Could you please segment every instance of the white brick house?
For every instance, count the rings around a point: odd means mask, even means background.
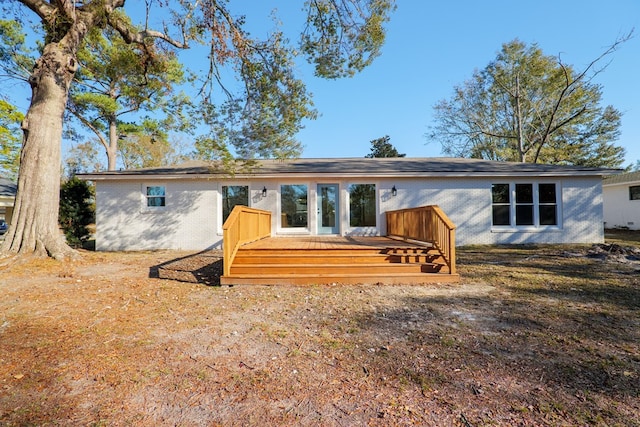
[[[210,164],[198,163],[172,167],[83,174],[81,178],[96,182],[96,250],[182,249],[197,250],[221,247],[223,221],[235,203],[272,211],[272,236],[335,234],[340,235],[386,235],[385,211],[428,205],[438,205],[456,225],[457,245],[487,244],[564,243],[595,243],[604,241],[603,220],[602,177],[612,171],[596,168],[510,163],[470,159],[442,158],[352,158],[332,159],[262,160],[248,172],[240,172],[230,175]]]
[[[605,228],[627,228],[633,230],[640,230],[640,172],[634,172],[606,177],[603,182],[603,200]]]

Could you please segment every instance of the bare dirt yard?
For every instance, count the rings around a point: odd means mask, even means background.
[[[288,426],[429,425],[438,426],[640,426],[640,235],[628,233],[609,234],[606,246],[472,247],[458,250],[461,284],[416,286],[215,286],[220,267],[217,252],[196,254],[172,252],[116,253],[82,252],[81,260],[66,263],[33,259],[0,259],[0,426]]]

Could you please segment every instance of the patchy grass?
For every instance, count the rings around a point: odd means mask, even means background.
[[[611,255],[587,246],[461,247],[458,254],[462,284],[433,286],[245,286],[227,287],[207,286],[207,266],[199,263],[190,283],[156,278],[158,268],[191,254],[171,252],[123,253],[84,253],[83,260],[72,265],[40,260],[15,263],[0,278],[0,424],[8,426],[37,425],[319,425],[326,426],[359,425],[547,426],[566,425],[636,426],[640,424],[640,263],[628,257]],[[607,233],[607,239],[626,247],[640,247],[640,238]]]
[[[636,247],[640,246],[640,230],[613,229],[605,229],[605,236],[607,243],[629,244]]]

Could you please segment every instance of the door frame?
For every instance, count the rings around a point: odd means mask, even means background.
[[[316,231],[318,235],[336,234],[340,234],[340,217],[340,183],[316,183],[316,189],[317,201],[316,205],[317,211],[317,220]],[[327,188],[331,187],[335,189],[333,203],[334,201],[334,226],[322,226],[323,210],[323,202],[325,199],[322,191],[322,187]]]

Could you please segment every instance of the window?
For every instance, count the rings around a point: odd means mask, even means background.
[[[249,206],[249,195],[248,186],[222,186],[222,209],[223,213],[222,222],[225,222],[235,206],[238,205]]]
[[[166,207],[166,190],[164,186],[146,186],[146,207],[151,208]]]
[[[516,225],[520,226],[527,225],[534,225],[534,214],[533,191],[533,184],[515,184],[516,194]]]
[[[558,225],[558,197],[555,183],[542,183],[538,184],[526,183],[520,183],[514,184],[503,183],[492,185],[492,226],[511,226],[526,227],[551,226]]]
[[[546,184],[538,184],[539,202],[539,211],[540,225],[558,225],[557,216],[557,201],[556,188],[555,184]]]
[[[280,193],[281,201],[281,228],[294,228],[307,227],[308,223],[308,214],[307,199],[308,189],[307,185],[297,184],[293,185],[281,185]]]
[[[492,207],[493,211],[493,225],[510,225],[510,197],[509,184],[492,184],[492,195],[493,203]]]
[[[376,191],[375,184],[353,184],[349,186],[350,225],[352,227],[363,227],[367,226],[374,227],[376,226]]]
[[[629,199],[632,200],[640,200],[640,186],[630,186],[629,189]]]

